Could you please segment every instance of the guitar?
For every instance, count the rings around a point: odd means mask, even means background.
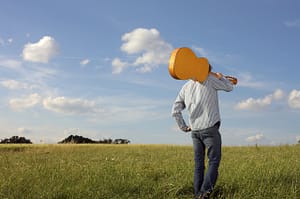
[[[211,74],[217,77],[217,78],[221,78],[222,76],[220,73],[209,72],[209,63],[206,57],[197,57],[193,51],[190,48],[184,47],[180,48],[174,49],[169,60],[169,64],[168,69],[171,76],[176,79],[181,80],[193,79],[202,83],[206,80],[209,74]],[[233,84],[237,84],[237,78],[230,76],[224,76],[227,79]]]

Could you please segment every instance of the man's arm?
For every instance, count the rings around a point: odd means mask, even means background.
[[[183,99],[184,99],[182,95],[182,90],[177,97],[173,105],[172,110],[172,115],[175,119],[178,126],[182,131],[187,132],[191,131],[191,128],[188,126],[187,126],[185,121],[182,115],[182,112],[185,108],[186,107]]]
[[[228,92],[233,90],[233,85],[231,81],[226,78],[220,73],[216,73],[216,77],[215,75],[209,75],[208,77],[212,83],[214,88],[218,90],[223,90]]]
[[[181,113],[176,113],[178,114],[173,114],[173,118],[174,117],[176,121],[178,126],[182,131],[187,132],[191,131],[191,128],[188,126],[186,124],[183,118]]]

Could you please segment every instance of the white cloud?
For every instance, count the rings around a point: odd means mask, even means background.
[[[149,65],[145,65],[145,66],[138,68],[137,71],[143,73],[151,72],[153,67]]]
[[[40,86],[36,84],[31,84],[23,82],[21,82],[16,80],[8,79],[10,80],[6,80],[0,81],[0,85],[1,85],[6,88],[12,90],[31,89],[29,90],[40,88]]]
[[[296,19],[298,20],[288,21],[284,22],[284,25],[288,27],[300,27],[300,19]]]
[[[9,38],[8,37],[7,42],[2,38],[0,36],[0,46],[6,46],[4,45],[13,43],[13,38]]]
[[[94,101],[90,101],[77,98],[68,98],[62,97],[50,98],[50,97],[43,100],[43,104],[45,109],[52,111],[60,113],[69,114],[73,115],[76,114],[83,114],[96,113],[101,111],[96,107],[96,105]]]
[[[44,63],[48,63],[49,60],[53,57],[58,54],[58,45],[54,39],[52,37],[48,36],[44,36],[44,37],[40,39],[37,43],[29,43],[25,45],[23,51],[22,56],[24,60],[33,62]]]
[[[262,134],[258,134],[254,136],[250,136],[246,138],[246,141],[251,142],[257,142],[263,139],[264,137],[264,135]]]
[[[284,93],[281,89],[279,89],[275,90],[276,91],[272,94],[272,98],[275,100],[279,100],[283,99],[285,94]]]
[[[17,131],[20,137],[21,136],[27,135],[31,133],[31,130],[27,128],[23,127],[19,127],[18,129],[17,127]]]
[[[200,53],[200,56],[203,57],[209,57],[208,52],[203,48],[199,47],[195,47],[195,50]]]
[[[5,81],[1,81],[0,83],[3,87],[13,90],[20,89],[24,89],[29,88],[28,84],[19,82],[20,81],[12,80],[3,80]]]
[[[300,108],[300,91],[294,89],[294,90],[291,91],[288,97],[288,103],[291,108]]]
[[[254,79],[253,77],[254,76],[249,73],[242,73],[238,75],[238,86],[240,87],[257,88],[261,88],[266,87],[265,83],[262,82]]]
[[[147,29],[139,28],[132,31],[133,32],[125,33],[122,37],[122,41],[126,42],[121,46],[121,50],[129,54],[132,54],[139,53],[147,49],[152,47],[157,44],[153,43],[153,42],[157,42],[161,41],[160,37],[160,33],[155,29]]]
[[[20,111],[24,109],[33,107],[34,106],[39,103],[40,103],[41,97],[39,94],[35,93],[26,97],[20,98],[14,98],[9,100],[9,104],[12,109],[16,111]]]
[[[85,59],[81,61],[80,64],[81,65],[83,66],[88,64],[90,61],[89,59]]]
[[[271,104],[272,100],[269,96],[264,97],[266,98],[259,99],[249,98],[243,101],[238,103],[236,107],[238,109],[245,110],[249,110],[258,109],[258,110],[267,106]]]
[[[122,72],[123,72],[123,71],[128,65],[128,63],[126,62],[122,62],[119,58],[115,58],[112,62],[112,68],[113,66],[112,71],[113,74],[118,74]]]
[[[121,47],[121,50],[129,55],[134,55],[135,53],[138,57],[135,60],[128,64],[120,64],[122,63],[127,63],[123,61],[122,62],[119,58],[115,58],[113,63],[113,70],[115,73],[120,72],[124,71],[122,70],[129,65],[137,67],[137,71],[142,72],[149,72],[153,70],[153,68],[157,67],[161,64],[167,64],[172,50],[172,46],[161,38],[159,31],[156,29],[149,29],[137,28],[130,32],[123,35],[122,38],[123,43]]]
[[[276,89],[273,94],[268,95],[263,98],[253,99],[255,98],[249,98],[240,102],[236,105],[236,108],[242,110],[260,110],[266,107],[271,105],[271,103],[275,100],[279,100],[283,98],[284,96],[284,92],[280,89]]]
[[[89,100],[77,98],[56,97],[52,98],[45,98],[43,101],[43,107],[47,110],[62,114],[72,115],[79,116],[83,116],[87,121],[98,124],[111,125],[118,123],[136,123],[144,119],[149,120],[159,120],[159,118],[168,117],[160,108],[162,106],[166,103],[160,100],[138,99],[134,97],[122,96],[102,96],[95,100]],[[124,107],[124,103],[126,104]]]
[[[22,63],[20,61],[9,59],[5,59],[7,60],[0,60],[0,66],[12,69],[17,69],[21,67]]]
[[[300,135],[296,136],[297,143],[298,142],[300,142]]]

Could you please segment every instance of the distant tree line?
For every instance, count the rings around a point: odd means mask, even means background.
[[[26,137],[13,136],[10,138],[6,138],[1,140],[0,143],[1,144],[32,144],[32,142],[28,139],[24,138]]]
[[[116,140],[111,139],[107,139],[96,141],[89,138],[86,138],[82,136],[75,135],[71,135],[69,136],[63,140],[57,143],[60,144],[129,144],[130,142],[130,140],[126,139],[114,139]]]
[[[130,140],[126,139],[114,139],[116,140],[110,139],[105,139],[97,141],[93,140],[89,138],[86,138],[82,136],[75,135],[71,135],[59,142],[57,143],[60,144],[129,144],[130,142]],[[10,137],[12,138],[5,138],[0,140],[0,144],[32,144],[32,142],[24,137],[14,136]]]

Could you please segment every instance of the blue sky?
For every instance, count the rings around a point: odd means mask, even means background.
[[[220,92],[220,105],[222,121],[221,133],[224,145],[283,144],[295,144],[300,137],[300,82],[299,77],[300,55],[300,1],[294,0],[214,1],[189,0],[185,1],[158,0],[146,1],[135,0],[123,1],[119,0],[101,1],[60,1],[56,0],[46,1],[31,0],[25,1],[5,0],[0,2],[0,111],[1,139],[17,135],[31,139],[35,143],[56,143],[71,134],[77,134],[97,140],[107,138],[125,138],[136,144],[191,144],[190,135],[179,131],[174,120],[171,116],[171,107],[180,88],[186,82],[172,79],[168,72],[168,60],[173,49],[184,46],[192,48],[197,55],[207,57],[217,72],[237,77],[240,81],[231,93]]]

